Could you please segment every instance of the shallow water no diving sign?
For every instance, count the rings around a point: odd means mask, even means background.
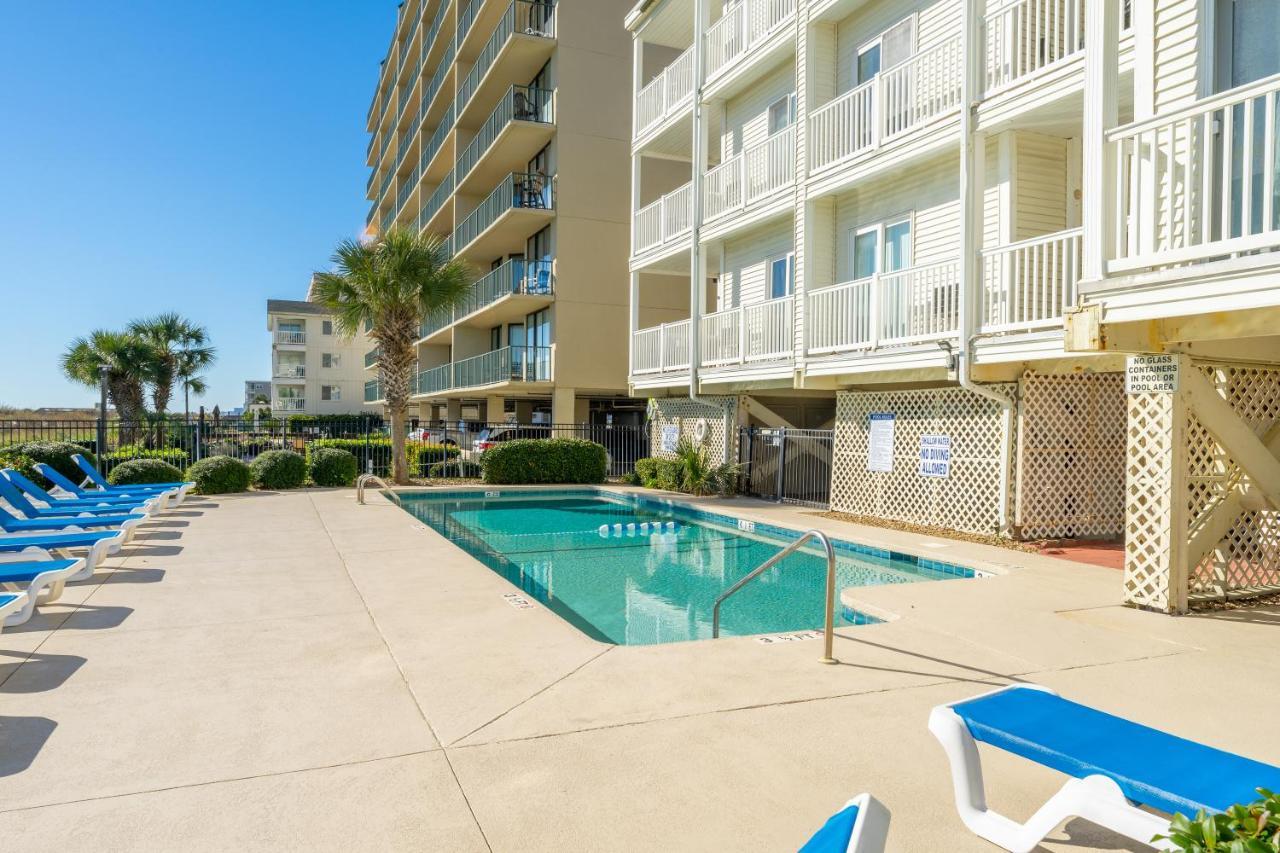
[[[935,434],[922,434],[920,440],[919,475],[925,477],[948,478],[951,459],[951,439],[949,435]]]
[[[507,593],[502,596],[514,609],[529,609],[534,607],[534,603],[519,593]]]
[[[1125,394],[1154,393],[1172,393],[1178,390],[1180,378],[1180,366],[1177,357],[1171,354],[1149,355],[1130,356],[1126,359],[1125,386]]]

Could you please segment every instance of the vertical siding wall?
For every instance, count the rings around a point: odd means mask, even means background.
[[[869,40],[911,15],[917,15],[916,34],[917,52],[925,50],[961,33],[962,28],[960,0],[943,0],[939,2],[902,2],[898,0],[882,0],[844,19],[837,24],[836,67],[836,85],[837,95],[855,88],[857,51]]]
[[[1000,506],[1002,419],[999,405],[955,386],[943,388],[886,392],[844,392],[837,394],[831,501],[831,510],[900,521],[989,534],[998,533]],[[867,472],[869,441],[869,417],[872,412],[895,413],[894,469],[890,472]],[[919,448],[922,434],[950,435],[953,453],[949,478],[924,477],[919,474]],[[1015,385],[993,386],[1005,394],[1013,393]]]
[[[722,269],[716,303],[716,311],[763,302],[768,298],[767,260],[792,251],[793,243],[792,225],[789,220],[780,220],[725,242]]]
[[[1063,138],[1033,133],[1018,132],[1016,136],[1016,156],[1014,178],[1016,182],[1014,241],[1022,240],[1062,230],[1068,227],[1067,216],[1067,159],[1068,141]]]
[[[1201,69],[1210,67],[1201,61],[1201,54],[1212,50],[1210,29],[1200,13],[1201,0],[1145,0],[1151,4],[1149,9],[1139,9],[1141,1],[1134,6],[1137,15],[1153,15],[1153,60],[1151,92],[1151,112],[1158,113],[1175,110],[1192,102],[1209,91]],[[1138,73],[1135,78],[1135,115],[1143,117],[1142,100],[1144,96],[1136,83],[1145,75]]]
[[[721,160],[726,160],[745,149],[764,141],[768,136],[768,108],[773,102],[795,93],[795,69],[793,63],[788,62],[780,65],[766,76],[754,83],[743,93],[725,102],[723,106],[723,121],[721,139]]]

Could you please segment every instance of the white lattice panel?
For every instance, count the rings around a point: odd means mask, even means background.
[[[672,457],[672,453],[663,453],[661,449],[663,426],[677,425],[681,436],[696,442],[697,422],[705,418],[708,427],[703,444],[707,449],[710,459],[716,464],[737,460],[737,412],[738,398],[734,396],[711,396],[703,398],[713,405],[704,405],[687,398],[654,398],[650,400],[649,416],[651,439],[651,455],[655,457]]]
[[[1117,536],[1124,528],[1124,492],[1126,406],[1123,373],[1090,373],[1059,375],[1041,375],[1029,372],[1023,378],[1019,412],[1017,520],[1022,537],[1033,539],[1067,537],[1080,538]]]
[[[1176,569],[1174,550],[1181,552],[1186,533],[1182,514],[1175,511],[1174,445],[1182,430],[1177,428],[1184,409],[1179,396],[1174,394],[1140,394],[1128,396],[1125,469],[1125,554],[1124,587],[1125,601],[1140,606],[1166,611],[1176,608],[1171,582]]]
[[[995,533],[999,527],[1002,431],[1000,406],[955,386],[948,388],[885,392],[841,392],[837,398],[831,505],[833,510],[974,532]],[[873,412],[895,413],[894,463],[892,472],[867,472],[869,444],[869,415]],[[920,437],[925,434],[945,434],[951,436],[952,458],[949,478],[921,477],[918,470]],[[1011,393],[1014,386],[996,386],[1003,393]]]

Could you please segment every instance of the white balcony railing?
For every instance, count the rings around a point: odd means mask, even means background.
[[[816,355],[852,350],[904,345],[954,337],[958,328],[958,262],[951,261],[876,275],[808,292],[806,307],[807,352]]]
[[[701,318],[700,337],[700,364],[706,366],[723,366],[748,362],[789,359],[793,353],[792,337],[794,333],[794,297],[784,297],[718,312]]]
[[[794,124],[706,172],[704,187],[704,213],[707,220],[741,209],[763,198],[769,197],[793,182],[795,173],[795,128]]]
[[[634,338],[634,351],[633,374],[642,374],[688,370],[690,366],[690,320],[682,320],[636,331]]]
[[[706,34],[706,77],[711,79],[730,67],[737,58],[777,31],[795,12],[796,0],[740,0],[709,28]]]
[[[984,20],[985,40],[985,83],[988,93],[1056,63],[1082,50],[1084,46],[1084,0],[1015,0],[986,15]]]
[[[275,343],[289,345],[305,345],[306,341],[306,333],[303,331],[283,331],[279,330],[275,332]]]
[[[635,220],[635,240],[634,253],[639,253],[672,241],[686,234],[692,228],[692,184],[689,183],[661,197],[636,213]]]
[[[691,102],[695,81],[695,71],[692,48],[689,48],[640,90],[636,95],[636,112],[634,136],[639,137]]]
[[[274,411],[293,412],[305,412],[306,404],[305,398],[278,398],[272,402]]]
[[[815,110],[809,118],[808,139],[811,168],[817,170],[873,150],[888,140],[959,106],[963,68],[962,39],[955,37],[917,54],[905,61],[878,74],[869,81]]]
[[[1112,273],[1156,266],[1209,260],[1236,253],[1280,249],[1280,173],[1277,122],[1280,111],[1280,74],[1202,100],[1181,110],[1117,128],[1107,135],[1117,166],[1114,256],[1106,268]]]
[[[1060,326],[1065,307],[1074,304],[1081,270],[1081,229],[1076,228],[982,251],[983,282],[980,320],[982,332],[1016,331],[1045,327]]]
[[[292,379],[305,378],[305,366],[301,364],[280,364],[275,368],[274,375],[277,378],[285,378]]]

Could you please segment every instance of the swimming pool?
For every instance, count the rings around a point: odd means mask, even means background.
[[[795,531],[747,522],[676,503],[589,489],[579,490],[400,493],[403,508],[586,634],[609,644],[642,645],[711,638],[713,602],[732,584],[797,538]],[[721,636],[816,630],[823,625],[826,561],[819,549],[805,549],[792,555],[742,589],[721,607]],[[838,588],[976,577],[977,571],[960,566],[835,540]],[[867,624],[877,619],[838,607],[837,625]]]

